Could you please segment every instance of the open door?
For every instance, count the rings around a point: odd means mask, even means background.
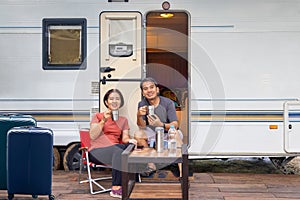
[[[136,124],[136,114],[138,102],[140,100],[141,93],[139,87],[141,79],[142,71],[142,15],[138,12],[102,12],[100,15],[100,93],[99,102],[100,111],[104,111],[106,108],[103,102],[103,96],[109,89],[116,88],[120,90],[124,96],[125,104],[120,110],[120,114],[127,117],[129,121],[131,135],[138,128]]]
[[[298,101],[292,101],[290,102],[286,102],[284,105],[284,150],[288,153],[299,153],[300,151],[299,140],[300,142],[300,102]]]
[[[179,11],[169,11],[152,11],[146,14],[146,76],[155,78],[159,84],[161,95],[169,98],[174,101],[176,108],[179,121],[179,125],[184,135],[184,143],[189,143],[188,139],[189,127],[189,92],[190,80],[189,82],[190,66],[189,62],[190,58],[189,48],[190,44],[190,16],[187,12]]]

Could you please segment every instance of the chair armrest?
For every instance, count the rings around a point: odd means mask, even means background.
[[[88,149],[88,147],[81,147],[80,146],[79,151],[87,151]]]

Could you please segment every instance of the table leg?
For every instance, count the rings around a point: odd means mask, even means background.
[[[188,192],[189,188],[188,183],[189,185],[188,180],[189,173],[188,166],[188,156],[186,146],[184,146],[182,150],[182,166],[183,164],[182,169],[182,199],[184,200],[188,200]]]
[[[128,194],[128,184],[129,180],[128,173],[127,171],[122,171],[122,200],[127,200],[129,195]]]
[[[134,185],[134,182],[130,181],[130,175],[129,171],[128,160],[129,155],[133,150],[135,145],[131,144],[123,151],[121,158],[122,168],[122,200],[126,200],[128,199]]]

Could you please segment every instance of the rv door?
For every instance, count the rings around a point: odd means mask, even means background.
[[[100,50],[99,54],[100,60],[100,76],[99,107],[100,111],[104,111],[106,108],[103,102],[103,97],[108,90],[114,88],[118,89],[122,92],[125,101],[123,106],[120,110],[120,114],[128,118],[131,134],[138,128],[136,124],[136,113],[138,101],[140,100],[141,93],[139,88],[139,84],[142,76],[142,29],[142,15],[138,12],[102,12],[100,15]]]
[[[289,101],[291,102],[286,102],[284,105],[284,150],[288,153],[299,153],[300,151],[299,140],[300,142],[300,102],[298,101]]]

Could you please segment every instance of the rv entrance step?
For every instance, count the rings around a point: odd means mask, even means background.
[[[182,196],[181,187],[180,183],[136,183],[131,194],[129,199],[135,200],[140,199],[182,199]]]

